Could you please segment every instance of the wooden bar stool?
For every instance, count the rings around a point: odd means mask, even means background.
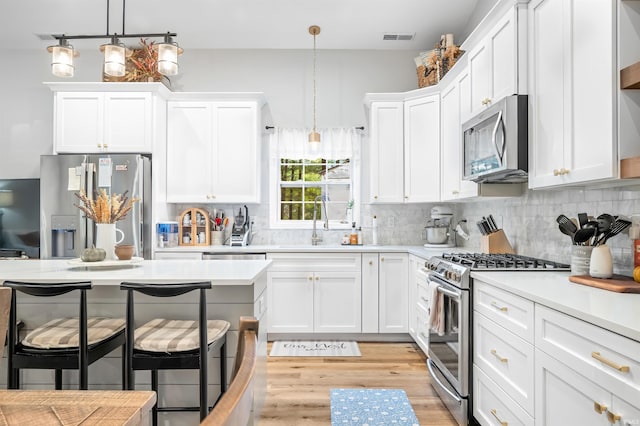
[[[55,369],[55,389],[62,390],[62,370],[79,369],[79,389],[84,390],[88,389],[88,366],[125,343],[125,320],[121,318],[87,317],[87,308],[86,291],[92,288],[92,284],[88,282],[62,283],[33,283],[5,281],[4,286],[11,288],[11,307],[10,311],[7,356],[7,388],[17,390],[20,386],[19,373],[21,369]],[[80,291],[79,317],[54,319],[28,333],[23,340],[19,341],[17,325],[17,292],[39,297],[50,297],[62,295],[73,291]],[[125,389],[125,378],[123,374],[123,389]]]
[[[139,370],[151,370],[151,389],[158,393],[158,370],[195,369],[199,370],[199,392],[200,402],[198,407],[159,407],[158,401],[152,410],[153,426],[157,425],[157,411],[199,411],[201,420],[205,418],[209,411],[207,382],[208,360],[208,350],[219,349],[220,359],[221,396],[226,390],[226,334],[230,326],[229,322],[222,320],[207,320],[206,290],[212,287],[211,282],[182,283],[184,284],[140,283],[122,282],[120,288],[127,291],[126,340],[126,373],[128,389],[135,389],[134,371]],[[139,292],[145,295],[155,297],[172,297],[182,295],[199,289],[199,309],[198,320],[175,320],[160,318],[154,319],[135,329],[134,300],[134,292]]]

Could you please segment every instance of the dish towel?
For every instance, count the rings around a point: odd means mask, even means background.
[[[440,336],[444,336],[445,327],[444,304],[444,295],[438,291],[439,284],[433,282],[429,282],[429,290],[431,294],[430,307],[430,315],[429,322],[431,330]]]

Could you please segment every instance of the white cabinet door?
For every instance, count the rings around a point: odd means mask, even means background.
[[[519,64],[518,60],[517,5],[508,11],[505,15],[490,31],[481,43],[469,52],[469,64],[471,99],[471,114],[475,115],[493,102],[497,101],[506,96],[518,93],[517,81]]]
[[[431,202],[440,200],[440,100],[438,94],[406,101],[404,107],[404,201],[409,202]]]
[[[379,253],[379,333],[408,333],[408,256],[406,253]]]
[[[416,278],[416,271],[418,267],[418,258],[413,255],[409,255],[408,262],[408,309],[409,313],[408,324],[408,328],[409,334],[416,340],[416,328],[418,323],[417,316],[417,304],[413,302],[417,300],[418,286]]]
[[[211,163],[212,137],[213,126],[212,121],[212,105],[208,102],[168,102],[167,148],[167,202],[210,202],[212,193],[211,174],[212,167]]]
[[[104,148],[111,152],[152,152],[153,132],[153,106],[151,93],[139,92],[106,92],[104,96]]]
[[[615,39],[616,3],[608,0],[569,0],[561,2],[550,0],[536,0],[529,4],[529,87],[530,119],[529,188],[540,188],[573,184],[615,177],[617,173],[617,148],[615,108],[616,93],[614,89],[616,80]],[[599,60],[593,61],[593,51],[598,52]]]
[[[462,146],[461,117],[463,104],[468,105],[468,91],[463,100],[462,87],[468,80],[468,72],[463,72],[451,85],[443,90],[441,94],[441,141],[442,163],[441,180],[441,201],[454,200],[471,197],[477,195],[477,184],[470,181],[462,180]],[[467,85],[464,89],[468,89]]]
[[[608,425],[606,409],[611,406],[611,394],[593,382],[588,380],[571,369],[540,350],[536,348],[535,363],[535,380],[536,386],[535,403],[535,419],[536,425],[554,426],[579,425]]]
[[[243,203],[260,201],[260,140],[258,106],[255,102],[170,101],[168,109],[167,164],[167,202]]]
[[[378,302],[379,298],[378,291],[378,253],[362,253],[362,266],[361,270],[362,280],[362,333],[378,333]]]
[[[102,151],[104,128],[104,94],[100,92],[57,92],[55,96],[54,129],[54,151],[60,153],[74,153],[97,152]]]
[[[268,309],[269,332],[314,332],[314,284],[313,273],[295,272],[268,272],[268,298],[270,305]]]
[[[361,321],[361,276],[359,272],[314,272],[314,298],[314,332],[337,332],[358,333],[362,332]]]
[[[372,102],[370,111],[370,203],[403,203],[404,187],[404,164],[403,144],[404,139],[403,102]]]
[[[144,153],[152,152],[153,136],[153,95],[149,92],[56,92],[54,125],[55,129],[54,151],[58,153],[89,153],[93,152]]]
[[[212,174],[212,193],[213,201],[234,203],[239,202],[260,202],[260,137],[257,106],[254,102],[228,102],[215,104],[213,120],[214,144],[210,167]]]

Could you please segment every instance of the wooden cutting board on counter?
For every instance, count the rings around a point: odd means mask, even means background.
[[[631,277],[620,275],[614,275],[609,279],[596,278],[586,275],[573,275],[569,277],[570,282],[586,285],[610,291],[626,293],[640,293],[640,283],[635,282]]]

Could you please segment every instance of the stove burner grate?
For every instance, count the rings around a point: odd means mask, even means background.
[[[542,259],[520,255],[510,254],[496,254],[474,253],[444,253],[441,258],[450,262],[475,269],[512,269],[516,270],[527,269],[569,269],[569,265]]]

